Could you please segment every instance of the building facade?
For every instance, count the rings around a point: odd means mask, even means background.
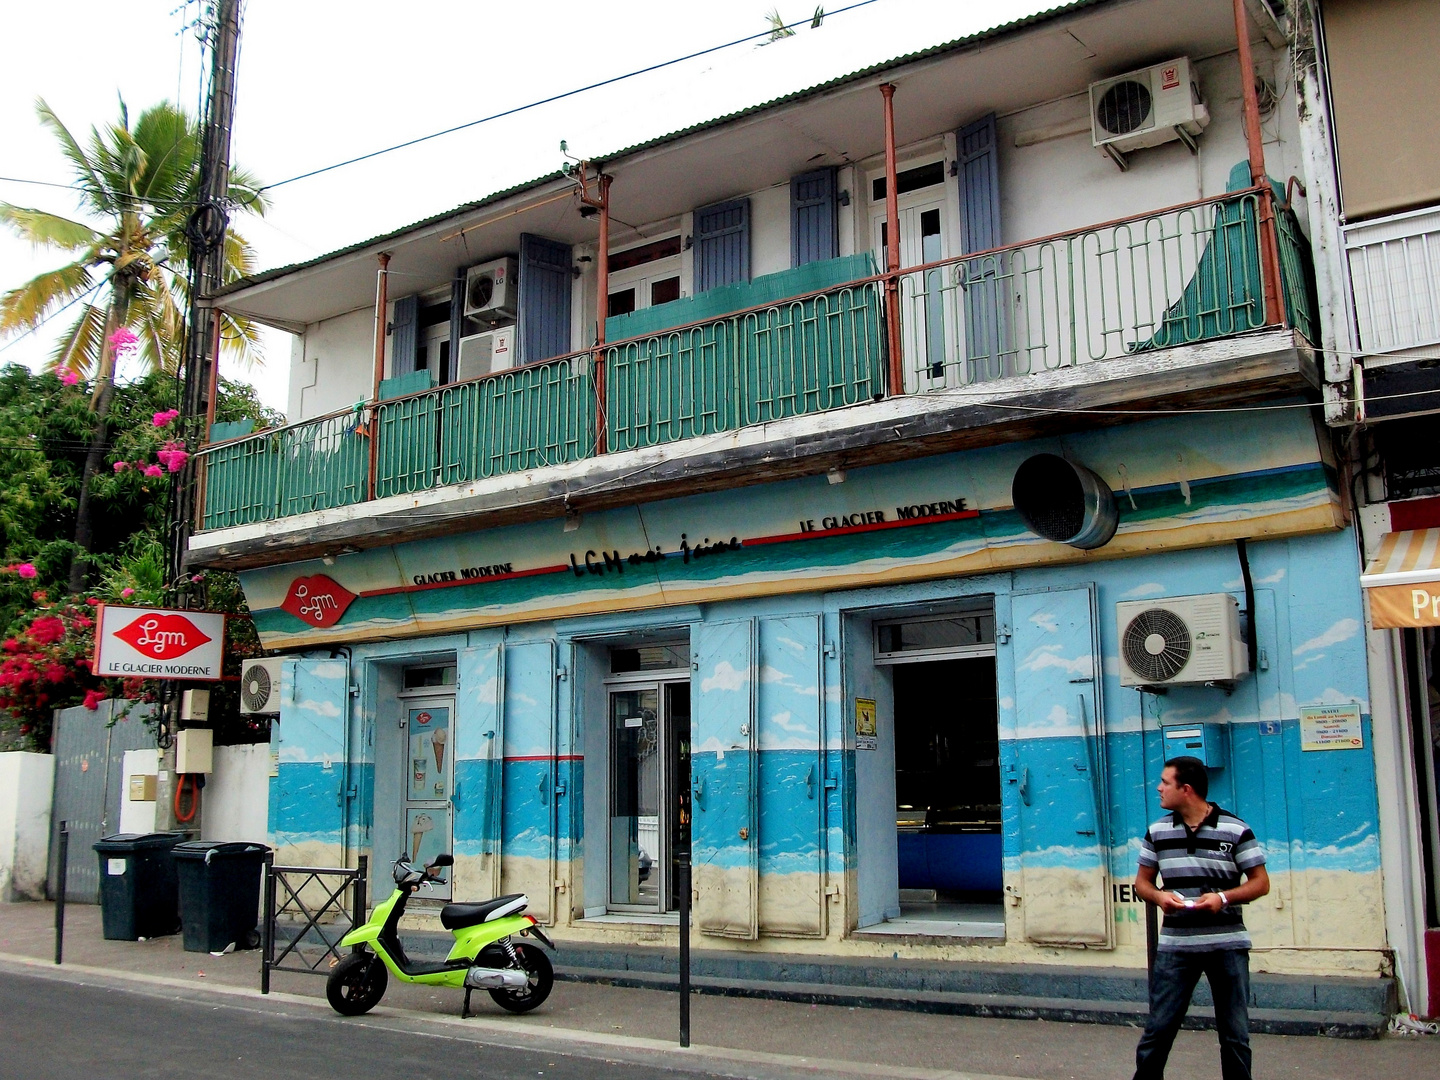
[[[1182,751],[1205,756],[1217,801],[1248,819],[1268,848],[1274,891],[1248,913],[1261,971],[1383,978],[1391,974],[1359,540],[1323,400],[1340,401],[1322,348],[1308,205],[1282,179],[1308,170],[1287,19],[1226,0],[1084,2],[884,65],[559,174],[325,258],[237,283],[218,306],[295,332],[290,425],[273,432],[214,431],[191,563],[238,570],[264,643],[285,656],[270,796],[272,837],[285,861],[328,866],[454,851],[455,879],[428,900],[521,891],[561,939],[622,942],[674,940],[680,851],[691,851],[699,933],[746,950],[958,960],[1144,966],[1144,912],[1128,889],[1163,760]],[[1205,610],[1197,631],[1133,633],[1134,618]],[[1184,677],[1191,652],[1222,664],[1211,675]]]

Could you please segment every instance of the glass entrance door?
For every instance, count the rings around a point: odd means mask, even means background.
[[[690,717],[688,681],[666,681],[612,688],[609,695],[610,755],[610,867],[609,906],[614,909],[659,912],[674,910],[678,904],[676,867],[679,854],[689,844]]]
[[[439,854],[452,851],[452,828],[453,750],[452,723],[455,702],[450,698],[406,701],[406,727],[408,734],[408,752],[405,762],[407,772],[404,817],[404,837],[407,855],[416,863],[429,864]],[[443,884],[425,883],[416,895],[428,899],[451,899],[451,882],[448,872]]]

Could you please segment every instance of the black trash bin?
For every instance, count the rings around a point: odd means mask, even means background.
[[[233,944],[236,949],[255,948],[261,939],[258,930],[261,871],[268,848],[259,843],[237,842],[194,841],[178,844],[173,851],[179,880],[179,898],[184,950],[194,952],[220,952]]]
[[[186,835],[177,831],[146,834],[117,834],[103,838],[93,845],[99,858],[103,935],[107,940],[131,940],[173,934],[179,927],[176,874],[171,851]]]

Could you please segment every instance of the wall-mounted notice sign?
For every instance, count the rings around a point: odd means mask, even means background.
[[[1299,712],[1302,746],[1303,751],[1358,749],[1364,746],[1360,706],[1356,704],[1330,706],[1302,707]]]
[[[98,610],[95,656],[92,671],[101,677],[144,678],[166,678],[217,681],[221,679],[225,621],[224,614],[214,613],[101,605]]]
[[[856,698],[855,703],[856,750],[877,750],[878,744],[876,722],[876,700]]]

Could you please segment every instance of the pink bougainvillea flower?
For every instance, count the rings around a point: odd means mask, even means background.
[[[19,577],[26,579],[32,579],[36,577],[38,573],[33,564],[27,562],[18,565],[15,570]]]
[[[118,474],[129,468],[129,464],[124,461],[117,461],[113,463],[113,471]]]
[[[82,616],[77,616],[75,619],[75,625],[83,629],[89,629],[94,625],[94,621],[88,617]]]
[[[120,594],[124,599],[134,595],[135,590],[130,587],[126,587],[121,590]]]
[[[143,470],[143,474],[147,477],[160,477],[164,475],[164,470],[158,465],[146,465]]]
[[[117,351],[127,348],[136,344],[139,339],[128,327],[120,326],[109,336],[108,341],[112,347]]]
[[[98,605],[100,602],[97,598],[91,597],[86,599],[86,604],[93,607]]]
[[[162,464],[172,473],[180,471],[188,459],[189,455],[184,449],[172,449],[168,448],[157,451],[156,456]]]
[[[152,419],[153,426],[157,428],[163,428],[180,415],[179,410],[173,409],[169,409],[154,413]]]
[[[48,598],[46,592],[38,590],[32,593],[32,600],[38,603],[42,603],[47,602]]]
[[[103,691],[93,689],[86,692],[83,704],[86,709],[93,711],[98,710],[98,705],[105,699]]]
[[[80,377],[75,371],[66,371],[61,376],[61,383],[67,386],[72,386],[76,384],[80,381]]]
[[[64,666],[56,662],[52,662],[44,669],[43,676],[46,681],[52,683],[57,683],[65,679],[68,673]]]

